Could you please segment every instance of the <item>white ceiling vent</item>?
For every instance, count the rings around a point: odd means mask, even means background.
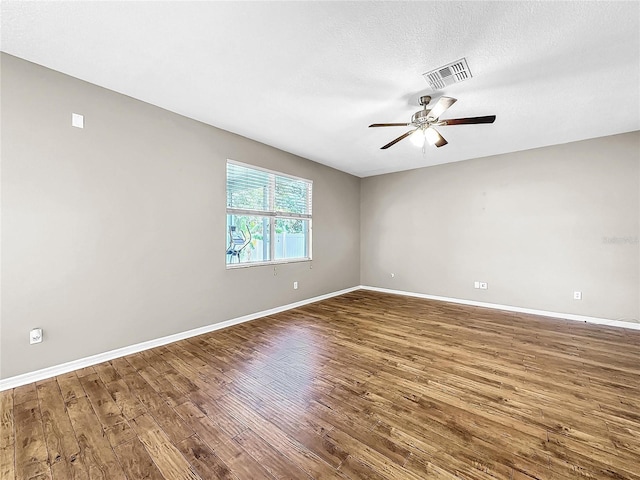
[[[424,78],[429,84],[433,90],[438,90],[452,84],[461,82],[472,77],[472,75],[468,66],[465,57],[459,60],[429,72],[423,74]]]

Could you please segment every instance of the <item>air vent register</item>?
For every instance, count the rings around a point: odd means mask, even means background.
[[[434,91],[442,89],[446,86],[464,81],[472,77],[472,75],[468,66],[465,58],[461,59],[423,74],[424,77],[427,82]]]

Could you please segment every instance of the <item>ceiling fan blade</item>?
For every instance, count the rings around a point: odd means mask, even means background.
[[[425,137],[428,143],[437,147],[442,147],[448,143],[436,129],[432,127],[428,127],[425,132]]]
[[[382,127],[401,126],[409,126],[412,124],[408,123],[377,123],[369,125],[369,128],[374,127]]]
[[[443,120],[438,124],[441,126],[451,125],[468,124],[489,124],[494,122],[496,118],[495,114],[490,116],[470,117],[466,118],[454,119],[449,119]]]
[[[430,120],[434,120],[440,117],[440,115],[453,105],[457,100],[457,99],[449,97],[441,97],[434,106],[429,112],[427,118]]]
[[[414,129],[404,134],[390,142],[382,147],[380,148],[382,149],[386,149],[392,146],[410,135],[418,129]]]

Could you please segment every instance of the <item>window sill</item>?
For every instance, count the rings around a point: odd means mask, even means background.
[[[287,264],[296,263],[310,262],[313,260],[310,258],[304,258],[300,259],[293,259],[263,262],[239,263],[230,264],[226,264],[226,269],[229,270],[239,269],[253,267],[275,266]]]

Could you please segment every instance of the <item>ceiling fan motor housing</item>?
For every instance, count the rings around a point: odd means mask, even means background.
[[[428,122],[428,116],[431,110],[427,110],[425,109],[417,112],[413,114],[411,122],[415,124],[419,124],[420,125]]]

